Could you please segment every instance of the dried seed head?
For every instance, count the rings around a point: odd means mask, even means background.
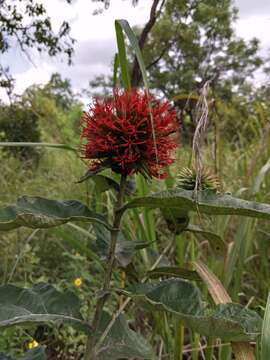
[[[187,190],[195,190],[196,188],[196,177],[197,175],[195,169],[185,168],[183,168],[179,173],[177,177],[177,187]],[[211,190],[215,192],[219,192],[221,189],[219,178],[208,169],[203,169],[201,175],[201,177],[198,190]]]

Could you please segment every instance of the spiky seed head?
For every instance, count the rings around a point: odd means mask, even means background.
[[[185,167],[185,168],[181,169],[177,177],[177,187],[180,188],[187,190],[195,190],[196,184],[196,173],[195,169]],[[221,188],[221,185],[218,177],[214,174],[208,169],[203,169],[201,176],[200,181],[198,185],[198,190],[210,190],[215,192],[219,192]]]

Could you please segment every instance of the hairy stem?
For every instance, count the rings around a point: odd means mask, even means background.
[[[117,201],[116,205],[114,209],[114,217],[113,228],[111,231],[111,239],[109,251],[107,257],[107,264],[102,290],[101,296],[97,300],[96,308],[92,324],[92,335],[88,337],[87,343],[86,347],[85,360],[94,360],[96,357],[96,332],[98,328],[104,306],[108,298],[108,294],[110,287],[110,283],[112,276],[113,269],[115,260],[115,253],[118,235],[120,230],[119,229],[123,212],[118,210],[122,207],[123,203],[126,186],[126,175],[121,175],[120,190],[118,194]]]
[[[110,322],[104,332],[100,335],[99,339],[96,344],[96,348],[99,349],[100,345],[101,346],[104,341],[110,330],[114,324],[116,320],[121,314],[127,306],[132,299],[131,298],[127,298],[113,316]],[[173,244],[173,242],[171,242],[163,251],[162,253],[154,263],[150,269],[150,271],[155,269],[159,264],[166,253],[169,251]],[[147,279],[147,277],[145,277],[142,279],[142,283],[145,283]]]

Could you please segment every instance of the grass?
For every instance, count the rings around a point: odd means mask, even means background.
[[[1,283],[11,281],[24,286],[41,281],[48,281],[63,289],[71,289],[79,294],[84,304],[92,304],[94,293],[92,289],[100,284],[102,274],[100,268],[89,248],[89,244],[93,242],[92,228],[81,224],[74,226],[65,225],[57,229],[45,230],[34,233],[30,230],[22,229],[0,235],[0,242],[2,250],[0,257]],[[178,236],[175,241],[176,257],[172,251],[162,259],[164,264],[172,262],[182,265],[195,258],[203,260],[222,281],[233,299],[256,310],[263,316],[266,309],[261,356],[259,346],[257,360],[268,360],[268,323],[269,301],[266,307],[266,302],[270,285],[269,254],[269,225],[263,221],[248,220],[234,217],[220,217],[215,220],[202,218],[203,225],[210,227],[223,237],[228,247],[222,258],[216,257],[209,249],[205,241],[199,241],[191,234]],[[102,211],[111,209],[115,196],[112,192],[96,195],[94,184],[90,181],[80,184],[75,183],[85,173],[85,165],[73,152],[51,149],[43,149],[41,160],[36,168],[26,167],[18,160],[1,153],[0,194],[0,205],[14,202],[22,194],[41,196],[58,199],[77,199]],[[242,197],[270,203],[270,184],[268,160],[270,156],[270,142],[267,138],[262,148],[258,132],[252,143],[232,148],[231,144],[217,143],[218,171],[225,191],[237,193]],[[144,313],[142,323],[133,322],[133,326],[143,333],[146,338],[152,339],[160,359],[172,358],[184,360],[191,354],[193,359],[203,359],[200,348],[203,348],[205,359],[231,359],[231,350],[229,345],[217,343],[216,339],[206,339],[195,334],[190,335],[183,326],[169,315]],[[131,268],[124,281],[131,282],[153,264],[156,258],[169,243],[170,236],[160,212],[131,210],[125,218],[124,231],[128,239],[148,240],[152,245],[146,250],[142,250],[135,260],[137,276]],[[21,353],[36,333],[32,330],[28,331],[17,330],[6,330],[0,342],[0,352],[12,349],[14,354]],[[67,360],[76,359],[74,354],[81,345],[82,337],[77,333],[70,335],[71,329],[53,329],[49,337],[64,337],[66,344],[62,350]],[[173,185],[172,181],[147,183],[143,179],[137,177],[137,193],[141,195]],[[182,147],[179,152],[176,164],[171,171],[174,175],[180,167],[188,166],[191,149]],[[212,154],[209,147],[204,151],[205,163],[214,168]],[[82,278],[82,286],[78,288],[73,284],[76,278]],[[137,310],[132,305],[129,311],[138,319]],[[124,279],[115,277],[115,281],[121,283]],[[70,344],[71,336],[76,340]],[[149,331],[151,325],[153,330]]]

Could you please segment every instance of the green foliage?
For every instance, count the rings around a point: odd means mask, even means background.
[[[29,87],[22,96],[22,101],[28,105],[37,114],[39,124],[42,129],[42,140],[47,142],[60,143],[75,145],[79,145],[79,123],[82,112],[82,104],[77,99],[71,88],[70,82],[66,79],[62,79],[59,74],[55,73],[51,77],[50,81],[43,86],[38,86],[34,85]]]
[[[131,262],[137,251],[149,247],[150,243],[145,241],[141,241],[135,240],[129,241],[125,239],[124,235],[120,232],[115,252],[115,258],[119,265],[124,268],[128,266]],[[110,235],[109,231],[99,224],[95,224],[94,229],[96,236],[96,251],[102,259],[106,259],[108,255],[110,246]]]
[[[270,217],[269,198],[268,160],[270,148],[266,130],[267,96],[263,95],[260,106],[254,102],[250,105],[252,122],[245,130],[238,126],[238,142],[233,148],[224,142],[223,132],[228,118],[233,120],[238,112],[230,112],[228,100],[221,114],[229,112],[215,132],[210,129],[209,139],[216,141],[216,166],[224,185],[235,192],[239,190],[237,197],[212,191],[197,192],[173,189],[174,175],[188,161],[190,149],[181,148],[179,164],[171,170],[172,178],[167,183],[169,190],[163,191],[165,184],[160,182],[147,183],[144,179],[137,178],[138,197],[130,200],[122,207],[119,198],[120,187],[112,186],[107,175],[95,174],[94,182],[88,181],[78,184],[78,180],[84,171],[84,166],[71,151],[46,150],[36,170],[22,169],[16,159],[5,157],[2,162],[3,170],[1,174],[2,202],[9,202],[22,193],[31,193],[35,197],[25,197],[13,206],[1,208],[0,215],[2,230],[15,229],[6,233],[1,232],[0,242],[2,249],[0,273],[4,283],[14,281],[30,289],[3,284],[0,294],[2,325],[22,324],[23,330],[6,328],[0,341],[0,352],[15,347],[12,358],[20,358],[25,350],[24,339],[34,339],[41,332],[40,342],[47,345],[48,353],[69,360],[83,356],[86,338],[77,331],[78,326],[85,331],[85,319],[93,319],[97,301],[110,297],[110,303],[106,302],[106,313],[102,313],[95,335],[98,359],[142,358],[167,357],[173,353],[180,355],[185,344],[185,351],[191,356],[190,346],[196,348],[192,355],[195,360],[199,344],[211,359],[211,346],[217,346],[216,340],[206,341],[205,336],[213,336],[232,341],[247,341],[257,339],[261,332],[261,319],[252,309],[260,310],[264,305],[269,286],[268,222]],[[76,134],[81,107],[72,97],[68,82],[55,75],[49,84],[42,87],[33,87],[24,94],[25,104],[37,112],[43,141],[77,146]],[[203,259],[228,286],[228,290],[239,303],[211,305],[205,284],[193,269],[184,267],[185,262],[194,262],[198,256]],[[217,2],[194,2],[197,22],[208,26],[207,14],[214,16],[213,7]],[[55,320],[62,322],[67,319],[76,327],[44,327],[43,322]],[[205,150],[204,162],[213,165],[211,148]],[[101,287],[111,265],[122,265],[111,269],[108,286]],[[36,195],[52,198],[74,198],[80,201],[58,201],[41,198]],[[114,250],[114,256],[110,258],[112,240],[116,233],[119,237]],[[56,283],[61,292],[50,285],[33,285],[42,281]],[[122,215],[122,222],[112,228],[107,225]],[[165,227],[164,216],[176,227],[170,231]],[[145,307],[126,306],[133,300],[139,300]],[[192,25],[186,35],[192,43],[194,29]],[[183,336],[183,324],[194,331]],[[183,2],[177,5],[181,11],[190,11]],[[240,219],[231,215],[248,216],[252,219]],[[127,318],[136,317],[129,328]],[[208,256],[209,243],[215,254]],[[121,23],[126,32],[130,31],[125,23]],[[80,225],[72,223],[76,220],[84,220]],[[177,322],[175,330],[171,324],[176,318]],[[154,212],[153,209],[162,209],[162,214]],[[245,141],[246,130],[251,136]],[[167,279],[154,282],[151,278]],[[79,285],[75,285],[74,279],[80,279]],[[66,290],[76,291],[76,297]],[[228,91],[232,101],[236,97]],[[250,186],[255,178],[254,189]],[[151,349],[148,343],[148,339],[153,345]],[[45,305],[46,312],[40,307]],[[193,283],[181,279],[190,279]]]
[[[14,44],[14,39],[22,51],[29,57],[27,50],[34,47],[39,52],[47,52],[51,56],[55,56],[61,53],[67,55],[70,64],[73,51],[74,40],[69,36],[70,30],[69,24],[65,21],[60,25],[57,34],[53,31],[50,17],[47,14],[44,5],[33,0],[29,0],[22,2],[18,5],[7,0],[1,0],[0,25],[0,53],[3,54],[9,51]],[[8,69],[3,66],[0,62],[0,87],[5,87],[11,95],[14,80],[9,74]]]
[[[194,196],[194,192],[192,191],[172,189],[162,192],[152,194],[149,196],[133,199],[123,207],[122,211],[127,209],[136,207],[157,208],[165,208],[169,207],[171,214],[176,216],[185,215],[192,211],[194,212],[199,211],[199,213],[213,215],[237,215],[262,218],[263,219],[270,219],[270,205],[253,202],[240,199],[227,194],[216,194],[210,191],[202,191],[197,193],[197,197]]]
[[[73,293],[67,293],[63,294],[59,292],[53,287],[47,284],[37,284],[31,289],[18,288],[12,285],[4,285],[0,287],[0,305],[1,309],[0,316],[0,327],[2,328],[9,327],[13,325],[20,325],[33,323],[52,322],[64,323],[65,322],[73,324],[84,331],[89,331],[90,329],[84,321],[80,313],[80,304],[78,299]]]
[[[49,98],[50,100],[55,102],[57,108],[61,109],[65,111],[70,110],[76,101],[76,98],[72,90],[70,80],[66,79],[62,79],[60,74],[58,73],[53,73],[49,81],[42,89],[42,95],[45,97]]]
[[[213,309],[204,308],[198,288],[190,282],[180,279],[168,279],[161,282],[141,284],[135,285],[127,289],[127,293],[136,299],[144,301],[150,305],[150,309],[154,310],[167,311],[172,313],[180,319],[186,326],[203,335],[210,336],[216,336],[226,340],[245,341],[248,339],[254,339],[259,336],[261,330],[262,320],[255,312],[245,308],[238,304],[222,304]]]
[[[39,348],[34,349],[27,351],[27,352],[23,357],[17,358],[15,359],[0,353],[0,360],[46,360],[47,358],[45,351],[43,347],[39,347]]]
[[[233,30],[232,24],[236,18],[236,12],[230,0],[222,1],[170,1],[166,2],[165,9],[160,19],[154,28],[143,52],[146,63],[150,71],[150,77],[155,84],[167,97],[171,98],[180,93],[193,93],[207,80],[211,80],[211,84],[217,91],[227,84],[231,87],[244,83],[256,69],[262,65],[262,60],[258,54],[258,40],[254,39],[247,43],[242,39],[238,39]]]
[[[25,162],[35,161],[36,164],[40,158],[41,153],[40,148],[45,145],[44,141],[39,148],[36,144],[44,140],[52,145],[52,143],[69,144],[77,147],[79,140],[79,122],[82,112],[82,106],[73,93],[71,87],[70,82],[61,78],[59,74],[55,73],[47,84],[43,86],[32,86],[28,88],[22,96],[18,98],[18,101],[10,105],[1,105],[0,124],[0,142],[21,143],[35,143],[33,144],[25,144],[25,146],[18,146],[12,145],[3,147],[3,151],[13,155]],[[62,147],[68,149],[68,145]]]
[[[2,105],[0,109],[0,140],[7,142],[40,142],[40,131],[38,121],[38,117],[36,113],[29,106],[25,106],[21,101],[10,106],[6,106]],[[5,148],[4,151],[17,157],[23,161],[27,161],[32,160],[36,161],[40,158],[40,154],[37,149],[33,148],[25,147],[13,147],[11,148]]]
[[[16,204],[0,209],[0,230],[5,231],[15,229],[21,226],[24,226],[32,228],[47,228],[61,225],[70,221],[78,221],[97,222],[101,223],[110,229],[110,226],[106,224],[106,220],[100,215],[90,210],[86,206],[75,200],[61,201],[50,200],[38,197],[28,197],[24,196],[24,197],[19,198]]]
[[[203,229],[198,226],[189,224],[185,230],[184,231],[190,232],[198,236],[208,240],[211,248],[214,252],[216,255],[221,256],[224,254],[226,247],[224,240],[217,234],[207,230]]]
[[[153,352],[151,348],[145,339],[140,335],[130,329],[124,315],[120,315],[116,320],[113,325],[104,342],[101,347],[97,357],[98,360],[115,360],[123,358],[153,359]],[[98,331],[97,337],[102,336],[102,334],[106,329],[111,320],[111,317],[107,312],[103,312],[101,322]]]
[[[236,36],[234,26],[237,16],[237,12],[231,0],[221,1],[173,0],[166,2],[162,12],[151,32],[142,51],[149,75],[150,82],[165,96],[173,101],[179,112],[181,122],[183,143],[190,143],[194,130],[196,114],[196,102],[192,97],[200,94],[201,87],[209,80],[211,91],[209,97],[209,103],[212,107],[211,118],[215,117],[214,113],[217,111],[218,118],[217,122],[226,128],[224,136],[233,143],[238,140],[239,128],[247,128],[248,139],[253,136],[250,130],[252,119],[249,108],[251,89],[251,82],[257,69],[263,69],[264,63],[268,61],[262,58],[259,52],[260,42],[255,38],[247,41]],[[219,111],[213,103],[213,99],[218,99],[226,107],[226,111]],[[179,94],[183,99],[176,98]]]

